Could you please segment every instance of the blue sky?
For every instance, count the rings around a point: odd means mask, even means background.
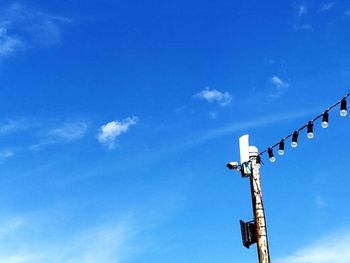
[[[350,4],[346,1],[225,1],[106,1],[4,1],[0,5],[0,194],[0,263],[53,263],[196,262],[256,262],[256,248],[246,249],[241,244],[239,219],[249,220],[253,217],[248,181],[225,168],[226,162],[239,160],[238,138],[245,133],[250,133],[250,143],[263,150],[308,121],[349,92],[350,74]],[[285,155],[272,164],[264,157],[265,164],[261,170],[271,256],[275,263],[344,263],[349,259],[350,230],[347,186],[350,182],[348,164],[350,119],[339,117],[338,108],[330,113],[329,129],[323,129],[315,123],[315,139],[307,140],[305,132],[299,135],[299,145],[295,150],[287,147]]]

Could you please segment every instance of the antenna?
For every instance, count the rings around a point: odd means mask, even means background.
[[[240,160],[241,164],[242,164],[249,161],[249,135],[247,134],[245,135],[244,135],[239,138],[240,156]]]
[[[252,175],[252,168],[250,160],[250,156],[257,156],[258,154],[258,149],[254,146],[249,146],[249,135],[247,134],[245,135],[244,135],[239,138],[240,156],[240,162],[241,164],[239,166],[238,162],[231,162],[226,165],[230,170],[234,170],[241,171],[241,176],[244,177],[248,177]]]

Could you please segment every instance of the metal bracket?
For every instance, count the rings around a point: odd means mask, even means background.
[[[244,177],[250,177],[252,174],[252,165],[251,161],[247,161],[249,162],[242,163],[241,168],[241,176]]]
[[[250,245],[257,243],[256,229],[255,222],[253,221],[243,222],[245,221],[240,220],[241,231],[242,237],[242,242],[245,247],[249,249]]]

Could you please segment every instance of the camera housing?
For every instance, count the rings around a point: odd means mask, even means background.
[[[238,162],[230,162],[225,166],[229,169],[232,170],[236,170],[239,166]]]

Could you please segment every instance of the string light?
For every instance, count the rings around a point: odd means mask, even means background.
[[[314,137],[313,128],[313,122],[311,121],[309,121],[307,125],[307,136],[310,140],[311,139]]]
[[[261,161],[261,157],[259,154],[256,158],[256,162],[260,167]]]
[[[297,142],[299,133],[298,131],[294,131],[292,137],[291,147],[296,148],[298,144]]]
[[[350,93],[349,93],[339,101],[324,111],[313,119],[309,121],[304,125],[300,128],[296,130],[282,139],[277,143],[272,146],[268,147],[268,149],[263,151],[259,153],[259,156],[263,155],[266,151],[268,154],[271,162],[275,162],[276,159],[273,153],[273,148],[278,147],[278,155],[284,155],[285,149],[285,140],[292,138],[291,145],[294,149],[298,144],[298,138],[299,134],[302,130],[307,129],[307,138],[311,139],[314,138],[313,126],[316,121],[322,118],[321,124],[322,128],[327,128],[329,125],[329,111],[336,107],[336,106],[340,105],[340,110],[339,114],[344,117],[347,116],[347,98],[350,97]]]
[[[346,98],[344,98],[341,100],[340,115],[344,117],[347,115],[347,103]]]
[[[279,143],[279,147],[278,154],[280,155],[284,155],[284,139],[282,139]]]
[[[328,128],[328,121],[329,117],[328,110],[326,110],[323,114],[322,118],[322,122],[321,124],[322,128]]]
[[[269,158],[271,162],[275,162],[276,161],[276,157],[275,159],[272,148],[271,149],[269,146],[268,151]]]

